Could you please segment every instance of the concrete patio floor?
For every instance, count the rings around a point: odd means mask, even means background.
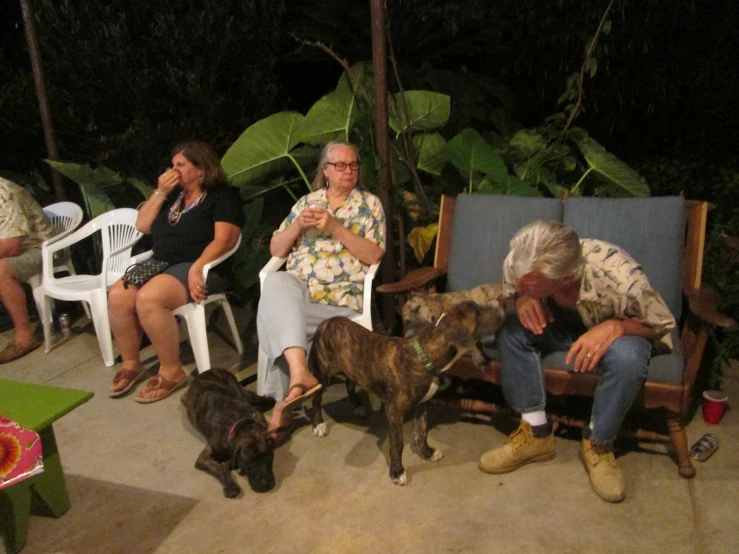
[[[354,417],[342,386],[330,387],[323,402],[330,433],[325,439],[314,438],[307,421],[275,455],[276,488],[265,494],[252,493],[243,477],[236,477],[244,492],[236,499],[225,499],[215,478],[194,469],[194,462],[205,443],[187,421],[178,391],[173,397],[150,405],[138,405],[131,396],[113,400],[106,395],[115,368],[105,368],[90,324],[47,355],[42,348],[20,360],[0,367],[1,378],[93,391],[96,397],[55,423],[55,429],[72,503],[70,511],[59,519],[32,516],[25,553],[122,553],[213,552],[300,553],[603,552],[729,553],[739,550],[739,410],[729,410],[719,426],[706,426],[699,411],[686,430],[691,444],[708,430],[720,436],[721,448],[705,463],[696,462],[698,474],[691,480],[683,479],[662,445],[645,445],[618,458],[629,487],[627,501],[617,505],[605,503],[592,492],[578,456],[578,440],[557,438],[557,459],[500,476],[485,475],[476,468],[481,453],[502,444],[515,424],[502,418],[470,417],[435,406],[431,408],[429,443],[445,452],[439,463],[423,462],[408,448],[413,423],[406,423],[404,460],[410,483],[402,488],[389,480],[387,426],[382,413],[373,413],[366,421]],[[243,359],[216,333],[209,333],[213,365],[241,369],[254,357],[255,344],[249,340]],[[739,373],[735,365],[727,372],[725,388],[732,402],[739,402]],[[141,354],[150,366],[157,361],[150,346]],[[194,368],[189,348],[183,343],[183,358]],[[0,349],[12,335],[8,331],[0,336]]]

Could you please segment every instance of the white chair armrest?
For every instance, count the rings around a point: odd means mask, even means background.
[[[284,258],[273,256],[267,263],[259,272],[260,288],[263,286],[264,281],[268,275],[277,272],[287,260],[287,257]]]
[[[64,238],[76,230],[74,228],[70,228],[61,232],[54,236],[42,242],[41,247],[47,246],[56,242]]]
[[[212,261],[205,264],[203,268],[203,280],[207,281],[208,274],[211,269],[224,261],[232,255],[240,246],[242,237],[240,232],[238,238],[235,244],[231,249],[220,256],[216,259]]]
[[[147,251],[131,257],[131,260],[130,260],[132,264],[139,263],[149,259],[153,256],[153,250],[148,250],[150,251]]]

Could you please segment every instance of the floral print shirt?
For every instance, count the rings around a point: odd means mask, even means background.
[[[364,279],[369,268],[349,252],[339,240],[316,229],[308,229],[298,237],[287,260],[287,271],[298,276],[308,284],[311,302],[346,307],[359,311],[363,310],[363,291]],[[386,228],[384,211],[379,198],[365,191],[355,188],[349,194],[344,204],[334,211],[330,209],[326,189],[322,188],[301,198],[292,208],[290,213],[275,233],[283,231],[293,223],[303,209],[310,207],[319,207],[328,210],[334,218],[355,234],[371,241],[384,249]]]
[[[586,327],[591,328],[608,319],[634,319],[657,333],[658,337],[652,341],[655,352],[666,352],[672,350],[673,346],[669,331],[676,326],[674,317],[658,292],[652,288],[640,265],[627,252],[615,245],[595,239],[581,239],[582,255],[585,263],[583,276],[577,302],[577,309]],[[504,263],[504,277],[506,282],[513,283],[513,271],[511,257],[509,255]]]
[[[42,243],[56,234],[55,229],[49,217],[43,212],[41,207],[25,189],[6,179],[0,177],[0,240],[22,236],[22,248],[24,252],[32,248],[40,248]]]

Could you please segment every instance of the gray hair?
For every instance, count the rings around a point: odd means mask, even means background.
[[[359,149],[351,142],[334,140],[328,143],[322,151],[319,160],[319,164],[314,178],[312,184],[312,189],[316,191],[326,186],[326,179],[323,171],[328,164],[330,155],[333,150],[338,147],[348,147],[354,150],[357,160],[361,164],[361,160]],[[362,178],[361,165],[360,168],[358,174],[357,186],[361,187],[362,183],[361,176]]]
[[[581,246],[578,234],[570,227],[560,222],[545,220],[537,220],[521,228],[514,236],[510,243],[510,252],[513,274],[515,280],[534,270],[538,270],[548,278],[557,279],[572,275],[579,279],[582,275],[583,267]]]

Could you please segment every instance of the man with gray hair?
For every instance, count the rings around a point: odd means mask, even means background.
[[[546,391],[541,360],[543,354],[556,351],[567,351],[566,362],[576,372],[596,371],[601,376],[594,398],[590,425],[584,429],[580,455],[595,493],[608,502],[621,502],[626,496],[624,480],[613,453],[613,443],[624,418],[646,378],[648,362],[653,352],[664,352],[673,349],[668,330],[675,328],[675,320],[661,297],[651,286],[640,265],[623,250],[613,244],[593,239],[580,239],[573,229],[559,222],[538,220],[520,229],[511,241],[509,253],[504,263],[504,280],[514,286],[517,296],[516,309],[507,314],[506,321],[496,338],[501,363],[503,391],[509,405],[521,415],[521,424],[504,446],[485,453],[478,464],[482,471],[495,474],[510,472],[528,463],[550,460],[555,456],[553,429],[545,414]]]
[[[40,273],[42,268],[41,257],[41,243],[55,235],[55,229],[50,219],[45,215],[40,206],[25,189],[5,179],[0,178],[0,300],[7,310],[12,320],[15,330],[14,341],[7,345],[0,353],[0,364],[6,363],[24,356],[39,346],[40,342],[34,335],[29,319],[26,303],[26,295],[21,285],[31,277]]]

